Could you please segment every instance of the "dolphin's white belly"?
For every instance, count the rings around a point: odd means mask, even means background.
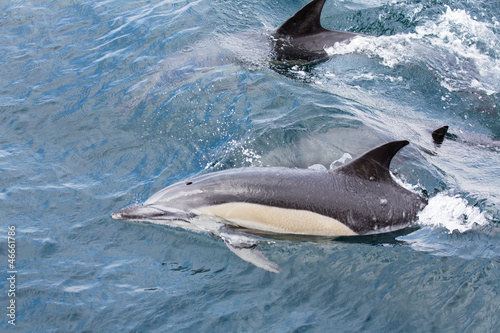
[[[358,235],[354,231],[339,221],[310,211],[281,208],[249,203],[234,202],[210,206],[199,207],[192,212],[196,214],[222,218],[240,227],[276,233],[282,233],[321,236],[347,236]]]

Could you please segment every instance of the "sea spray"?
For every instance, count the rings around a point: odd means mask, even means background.
[[[446,193],[440,193],[430,199],[428,204],[418,215],[420,225],[438,227],[447,229],[451,233],[456,230],[461,233],[465,232],[471,229],[475,226],[479,225],[480,226],[485,225],[489,222],[482,211],[477,207],[471,205],[463,198],[458,195],[452,196]]]

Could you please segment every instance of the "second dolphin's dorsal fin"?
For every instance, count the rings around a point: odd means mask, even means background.
[[[406,141],[395,141],[384,144],[371,150],[349,163],[345,165],[330,171],[334,173],[339,172],[359,177],[364,179],[376,181],[387,181],[392,180],[389,171],[390,162],[397,152],[403,147],[410,143]]]
[[[314,0],[306,5],[293,16],[284,23],[281,27],[277,29],[276,33],[279,35],[288,36],[294,37],[308,34],[312,34],[321,32],[326,30],[321,26],[320,18],[323,7],[326,0]]]
[[[449,126],[444,126],[437,129],[432,132],[432,137],[434,141],[436,144],[440,144],[443,143],[445,137],[448,131]]]

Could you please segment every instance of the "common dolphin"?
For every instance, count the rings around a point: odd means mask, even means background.
[[[289,19],[272,35],[275,58],[280,61],[301,60],[310,62],[319,61],[326,59],[328,55],[324,48],[332,47],[335,43],[346,42],[357,36],[366,36],[362,34],[350,32],[328,30],[323,27],[320,22],[321,13],[326,0],[314,0],[305,6]]]
[[[268,260],[249,238],[234,230],[253,230],[271,233],[320,236],[353,236],[389,232],[407,227],[417,219],[417,215],[427,204],[427,199],[397,184],[390,175],[389,166],[393,157],[409,141],[393,141],[373,149],[349,163],[334,169],[326,170],[273,167],[247,167],[220,171],[200,176],[168,186],[147,199],[144,204],[125,207],[112,215],[113,220],[136,220],[177,226],[182,228],[211,233],[222,238],[230,249],[241,258],[272,272],[279,272],[279,267]],[[199,217],[206,217],[201,223]]]
[[[432,136],[434,143],[439,144],[443,143],[445,138],[455,141],[479,147],[489,149],[495,151],[499,151],[500,147],[500,140],[490,136],[482,134],[469,132],[461,130],[454,134],[448,132],[449,126],[444,126],[437,129],[432,132]]]

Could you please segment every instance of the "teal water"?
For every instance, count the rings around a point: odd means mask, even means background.
[[[5,1],[0,3],[0,222],[1,330],[24,332],[267,331],[276,332],[497,332],[500,300],[500,177],[498,140],[500,136],[500,5],[495,1],[327,1],[322,21],[326,28],[359,32],[375,36],[331,48],[331,59],[315,66],[283,66],[269,62],[266,36],[308,1]],[[397,179],[430,196],[430,204],[418,220],[419,229],[386,242],[270,240],[259,245],[269,258],[283,269],[281,274],[268,273],[234,256],[218,238],[163,226],[115,221],[109,215],[123,206],[143,201],[163,187],[187,177],[233,167],[270,165],[305,167],[318,163],[326,166],[346,153],[356,156],[381,143],[404,138],[412,142],[391,163]],[[9,297],[8,226],[16,226],[16,297]],[[430,131],[446,124],[454,136],[438,147],[431,142]],[[7,307],[13,298],[16,303],[15,327],[9,323]]]

